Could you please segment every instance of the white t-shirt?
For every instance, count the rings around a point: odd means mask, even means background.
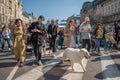
[[[82,23],[79,28],[79,30],[81,34],[81,39],[91,39],[91,36],[89,31],[87,30],[90,29],[91,29],[91,25],[88,23],[86,24]]]
[[[7,30],[5,28],[2,32],[3,37],[8,38],[10,38],[9,34],[11,33]]]

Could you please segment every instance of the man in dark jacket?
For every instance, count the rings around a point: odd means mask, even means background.
[[[57,31],[57,26],[55,24],[55,19],[54,21],[52,18],[51,23],[48,27],[48,29],[47,33],[50,35],[52,40],[51,40],[50,44],[50,48],[52,48],[52,51],[55,52],[56,50],[55,44],[56,46],[55,42],[56,44]]]
[[[38,21],[37,22],[33,22],[28,29],[29,32],[32,33],[31,39],[32,45],[33,43],[34,53],[38,63],[38,65],[42,64],[41,61],[41,57],[42,51],[41,53],[41,48],[43,41],[43,35],[45,32],[45,27],[43,23],[42,22],[44,21],[44,17],[43,16],[39,16]]]
[[[118,22],[117,20],[114,24],[115,28],[115,34],[116,32],[115,37],[115,39],[117,43],[118,46],[119,40],[119,33],[120,27]],[[115,45],[115,47],[116,47],[116,46]]]

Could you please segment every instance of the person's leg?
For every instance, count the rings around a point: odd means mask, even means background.
[[[49,48],[52,49],[52,38],[49,42]]]
[[[38,49],[37,54],[38,60],[37,61],[38,65],[42,65],[41,59],[42,55],[41,57],[42,53],[42,51],[41,50],[43,46],[38,46],[37,51]]]
[[[1,36],[0,41],[1,45],[1,49],[2,49],[3,43],[3,38]]]
[[[100,45],[101,39],[98,39],[98,44],[97,42],[98,47],[97,45],[98,50],[97,48],[98,53],[100,53]]]
[[[22,64],[25,60],[25,51],[26,47],[25,49],[25,43],[23,41],[21,45],[20,43],[18,46],[19,50],[18,48],[20,57],[20,62],[22,62]]]
[[[105,53],[107,50],[106,51],[107,46],[107,42],[105,38],[104,43],[104,49]]]
[[[57,51],[56,50],[56,38],[54,36],[52,41],[53,43],[52,42],[53,52]]]
[[[59,50],[58,49],[58,40],[60,39],[56,38],[55,41],[55,51]]]
[[[10,39],[7,39],[8,48],[11,48],[10,41]]]
[[[118,37],[117,44],[118,47],[120,41],[120,37]]]
[[[19,49],[18,46],[17,44],[16,46],[16,42],[15,40],[13,47],[13,53],[15,56],[18,62],[20,59],[20,57],[18,49]]]
[[[89,53],[90,52],[91,46],[91,39],[87,39],[86,41],[87,45],[87,49]]]
[[[86,44],[85,41],[86,43],[85,39],[82,39],[82,48],[85,48]]]
[[[65,46],[63,45],[64,39],[64,37],[62,35],[62,46]]]
[[[104,49],[106,53],[108,50],[108,43],[110,42],[106,41],[106,40],[105,38]]]
[[[25,52],[26,50],[25,44],[23,40],[20,41],[22,42],[17,44],[18,48],[19,60],[20,62],[19,67],[22,67],[23,66],[23,62],[25,62],[26,56]]]
[[[93,42],[92,40],[92,44],[96,44],[93,46],[93,51],[96,51],[97,47],[97,40],[96,38]]]
[[[37,47],[38,49],[37,44],[37,39],[33,39],[35,40],[32,40],[32,44],[34,52],[34,53],[36,60],[38,59],[37,56]]]
[[[41,56],[42,52],[41,50],[42,46],[38,46],[38,50],[37,48],[38,52],[37,50],[38,54],[38,61],[41,60]]]
[[[38,59],[37,54],[38,48],[37,50],[38,47],[34,44],[33,43],[34,54],[36,59]]]
[[[5,39],[2,39],[2,49],[4,49],[5,41]]]
[[[77,38],[77,42],[79,48],[80,46],[80,35],[78,33]]]
[[[116,43],[118,38],[118,33],[116,33],[115,38]]]

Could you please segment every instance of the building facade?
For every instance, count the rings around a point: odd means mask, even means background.
[[[102,2],[103,8],[103,20],[105,23],[109,23],[117,21],[120,21],[120,0],[106,0],[106,2],[105,0],[103,4]]]
[[[25,24],[31,23],[35,21],[36,21],[36,19],[33,15],[33,13],[31,13],[23,12],[22,14],[22,18],[21,18]]]
[[[66,22],[67,22],[72,19],[76,22],[77,22],[78,26],[80,23],[80,15],[76,14],[73,14],[73,15],[67,18]]]
[[[13,20],[17,18],[21,18],[22,16],[22,3],[20,1],[16,0],[0,0],[0,24],[3,23],[8,23]]]
[[[85,2],[82,7],[80,14],[81,14],[81,20],[83,20],[86,16],[90,17],[91,22],[92,24],[101,23],[105,24],[108,23],[112,23],[118,20],[120,20],[120,0],[95,0],[92,2]]]
[[[0,0],[0,22],[3,23],[7,23],[7,22],[9,19],[9,14],[10,16],[8,9],[9,11],[9,0]]]

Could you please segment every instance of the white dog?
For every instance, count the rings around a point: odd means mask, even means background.
[[[81,49],[67,48],[63,54],[63,63],[64,61],[64,60],[69,59],[70,59],[72,70],[74,70],[73,67],[74,63],[79,63],[82,67],[85,73],[86,69],[83,67],[82,62],[82,60],[84,57],[88,59],[89,57],[90,59],[90,54],[89,53],[86,49],[82,48],[84,49]]]

